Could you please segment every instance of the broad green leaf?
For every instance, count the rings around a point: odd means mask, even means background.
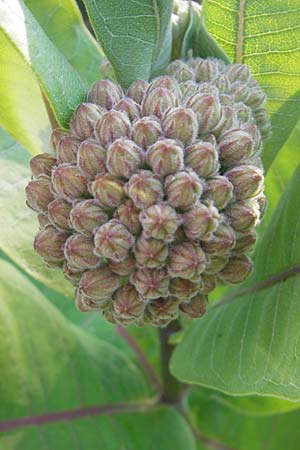
[[[298,167],[272,217],[269,226],[262,235],[255,253],[255,266],[253,274],[245,284],[230,294],[226,301],[235,300],[213,309],[205,316],[191,326],[175,351],[171,364],[173,374],[181,380],[217,389],[226,393],[239,395],[246,394],[270,395],[296,401],[300,401],[299,369],[299,325],[300,305],[299,300],[300,278],[300,235],[299,231],[300,217],[300,171]]]
[[[6,37],[7,41],[13,45],[31,68],[35,74],[55,114],[57,120],[62,127],[67,127],[72,113],[76,106],[84,100],[86,95],[86,86],[80,77],[78,73],[68,62],[49,39],[23,2],[22,0],[3,0],[0,4],[0,27],[1,31]],[[29,114],[25,109],[22,114]]]
[[[163,52],[165,39],[169,26],[173,0],[144,0],[140,1],[132,0],[123,1],[115,0],[84,0],[89,17],[97,38],[114,68],[118,80],[126,89],[135,79],[149,79],[158,62],[160,67],[167,64],[171,50],[171,40],[168,44],[168,50]],[[162,51],[165,56],[162,62],[161,58]]]
[[[0,248],[26,272],[35,278],[49,286],[67,295],[72,295],[73,291],[73,287],[64,278],[61,271],[47,268],[42,260],[33,250],[33,239],[38,230],[38,224],[36,214],[27,207],[25,201],[25,187],[31,178],[29,166],[30,154],[2,130],[0,130],[0,185],[1,189],[0,202],[1,217],[0,218]]]
[[[197,45],[195,51],[196,55],[205,58],[209,57],[213,57],[221,59],[228,63],[230,62],[230,59],[222,48],[208,31],[206,27],[205,21],[205,17],[202,9],[202,13],[198,33]]]
[[[267,93],[269,100],[267,106],[269,111],[272,115],[273,137],[266,143],[265,158],[265,168],[267,169],[300,118],[300,74],[299,69],[300,49],[299,45],[300,35],[300,10],[298,0],[290,0],[286,2],[277,2],[273,0],[256,1],[234,0],[203,0],[203,14],[206,20],[206,27],[232,61],[248,64],[252,70],[253,75]]]
[[[98,44],[84,24],[81,14],[75,0],[43,0],[42,7],[40,0],[24,0],[26,5],[47,35],[55,45],[67,59],[71,65],[75,67],[83,79],[86,79],[89,84],[100,78],[100,64],[103,58],[103,54]]]

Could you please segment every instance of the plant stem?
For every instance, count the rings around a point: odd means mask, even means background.
[[[167,327],[159,329],[160,345],[161,366],[163,386],[162,401],[171,404],[175,404],[179,402],[183,389],[185,388],[183,384],[178,381],[170,372],[169,368],[169,364],[172,353],[175,347],[175,345],[169,343],[170,336],[175,332],[179,331],[181,328],[179,321],[172,321]]]

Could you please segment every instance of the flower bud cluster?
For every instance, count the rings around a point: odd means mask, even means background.
[[[265,96],[253,79],[247,66],[238,64],[227,65],[215,59],[194,58],[185,62],[177,60],[170,64],[167,75],[157,77],[149,83],[141,80],[135,81],[126,92],[118,85],[108,80],[96,81],[87,96],[87,101],[76,108],[70,123],[70,131],[58,129],[53,131],[51,142],[55,154],[40,154],[31,160],[32,179],[26,189],[28,205],[38,213],[40,228],[34,242],[34,248],[50,267],[61,267],[66,278],[76,287],[75,302],[80,311],[101,311],[106,319],[112,323],[164,326],[182,314],[189,319],[204,315],[208,295],[218,283],[239,284],[251,273],[252,263],[247,254],[257,241],[255,229],[265,210],[264,179],[260,157],[263,139],[270,134],[270,124],[264,108]]]

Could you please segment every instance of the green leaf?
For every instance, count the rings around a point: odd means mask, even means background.
[[[82,19],[81,14],[75,0],[43,0],[43,4],[38,0],[24,0],[26,5],[47,35],[54,44],[66,58],[73,67],[78,71],[82,78],[86,80],[90,84],[100,77],[100,64],[103,58],[103,54],[98,44],[86,27]]]
[[[36,214],[27,207],[25,201],[25,187],[30,179],[30,174],[29,163],[30,157],[29,153],[2,130],[0,130],[0,188],[1,192],[0,201],[1,216],[0,219],[0,248],[28,274],[49,286],[67,295],[72,295],[73,291],[72,285],[64,279],[61,271],[47,268],[42,260],[33,250],[33,239],[38,230],[38,224]]]
[[[165,40],[169,27],[173,0],[144,0],[140,2],[133,0],[122,1],[116,0],[84,0],[89,17],[97,38],[114,68],[118,80],[126,89],[135,79],[143,79],[148,80],[158,61],[160,67],[167,64],[171,50],[171,42],[168,42],[168,51],[164,52],[163,62],[159,61],[164,48]]]
[[[248,64],[252,70],[253,75],[267,93],[269,100],[267,106],[272,116],[273,136],[265,145],[265,168],[269,167],[272,161],[294,128],[300,117],[300,74],[299,70],[300,48],[298,44],[300,39],[300,30],[299,26],[300,12],[298,0],[291,0],[287,2],[277,2],[273,0],[257,1],[233,0],[203,0],[203,13],[206,19],[206,25],[208,30],[232,61]]]
[[[270,224],[261,237],[255,253],[255,268],[253,274],[244,285],[231,293],[224,301],[236,300],[213,309],[205,316],[191,326],[175,351],[171,363],[172,373],[181,380],[217,389],[230,394],[255,394],[276,396],[290,400],[300,400],[299,371],[299,341],[297,337],[299,333],[299,325],[300,305],[298,300],[300,287],[300,235],[299,231],[300,217],[300,171],[298,167],[271,219]]]
[[[57,120],[62,127],[67,127],[72,113],[76,106],[84,100],[86,95],[86,86],[75,69],[71,66],[65,58],[56,48],[43,31],[28,9],[21,0],[3,0],[0,4],[0,25],[1,33],[6,36],[6,40],[14,46],[23,58],[29,65],[35,74],[53,110]],[[22,114],[28,114],[25,108]],[[11,132],[11,127],[6,129]]]
[[[229,63],[230,59],[229,58],[222,48],[208,31],[206,27],[204,14],[202,12],[198,34],[197,45],[195,50],[196,52],[196,56],[200,56],[204,58],[211,57],[222,59],[224,62]]]

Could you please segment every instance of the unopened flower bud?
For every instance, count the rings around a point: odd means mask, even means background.
[[[134,319],[140,317],[143,313],[145,308],[145,304],[142,300],[138,292],[134,286],[128,283],[116,291],[113,297],[113,308],[115,312],[117,317],[128,319]]]
[[[125,225],[132,234],[138,234],[141,230],[141,226],[140,222],[139,217],[140,210],[133,205],[135,204],[131,201],[133,200],[128,199],[118,207],[119,208],[115,211],[114,218],[118,219],[123,225]]]
[[[81,198],[86,197],[88,193],[87,190],[87,182],[86,178],[82,176],[78,168],[74,166],[66,164],[60,164],[52,173],[52,185],[55,192],[62,198],[68,201]]]
[[[100,106],[109,110],[116,104],[120,101],[124,94],[123,93],[121,86],[118,85],[109,80],[101,80],[95,82],[90,90],[88,94],[88,102],[94,103]]]
[[[123,187],[123,182],[116,177],[110,174],[105,174],[103,175],[98,175],[91,185],[91,191],[93,196],[99,201],[102,206],[107,207],[118,207],[121,203],[125,195]]]
[[[240,102],[247,103],[247,100],[249,96],[249,87],[245,84],[238,81],[234,82],[233,82],[231,86],[230,92],[233,97],[235,102]]]
[[[94,180],[97,174],[104,174],[106,171],[106,152],[105,148],[94,139],[87,139],[81,143],[78,151],[77,160],[77,164],[81,172],[86,178],[90,180]]]
[[[179,307],[180,310],[184,315],[187,319],[193,319],[198,318],[204,315],[206,311],[207,300],[207,296],[201,294],[194,296],[189,302],[185,303],[181,303]]]
[[[198,121],[199,126],[199,130],[201,134],[207,133],[214,129],[220,121],[221,117],[221,106],[217,97],[213,95],[209,94],[201,93],[197,93],[189,98],[186,103],[186,107],[190,108],[196,113]]]
[[[202,198],[212,200],[215,206],[220,210],[224,209],[228,203],[232,200],[233,196],[233,186],[231,182],[227,178],[223,176],[215,176],[212,178],[208,179],[206,184],[204,194]]]
[[[54,226],[60,230],[65,231],[70,231],[69,221],[68,223],[69,216],[72,206],[67,201],[57,198],[48,204],[48,216],[51,222]]]
[[[236,64],[231,64],[227,66],[225,71],[226,75],[229,79],[231,82],[238,81],[245,83],[249,82],[250,76],[250,71],[248,67],[246,65],[242,64],[238,64],[234,63]]]
[[[254,142],[255,153],[257,154],[257,152],[261,150],[262,142],[261,134],[259,129],[255,124],[251,123],[245,123],[240,126],[241,130],[242,130],[250,134]]]
[[[174,209],[166,203],[159,203],[151,206],[140,213],[140,221],[142,225],[145,237],[158,239],[166,242],[170,242],[174,239],[174,235],[180,223],[179,217]]]
[[[206,273],[210,275],[215,275],[225,268],[229,260],[229,256],[227,255],[213,255],[209,257],[209,260],[206,266]]]
[[[211,58],[205,59],[201,59],[199,58],[198,62],[195,68],[194,68],[196,76],[196,81],[198,82],[209,81],[214,79],[218,74],[219,70],[218,65],[215,60]]]
[[[234,247],[235,243],[236,234],[231,226],[222,223],[215,231],[210,239],[203,241],[201,245],[203,249],[206,253],[211,255],[216,254],[221,255],[229,253],[232,248]]]
[[[253,265],[251,259],[245,255],[240,255],[238,256],[234,256],[229,259],[229,261],[225,267],[217,276],[224,282],[233,285],[242,283],[250,274],[252,270]]]
[[[197,92],[201,94],[208,94],[217,97],[219,96],[219,92],[217,87],[213,84],[208,82],[203,82],[205,83],[198,84],[198,87]]]
[[[218,154],[217,150],[214,145],[213,145],[208,142],[199,141],[185,148],[185,162],[188,167],[192,168],[194,172],[196,172],[198,176],[206,178],[213,175],[217,172],[219,165],[218,158]]]
[[[113,219],[108,222],[100,226],[95,234],[94,239],[95,247],[94,251],[96,255],[110,259],[114,261],[121,261],[125,259],[128,253],[129,249],[133,246],[134,242],[134,238],[123,224],[115,219]]]
[[[175,140],[170,139],[166,139],[157,142],[148,148],[146,155],[147,162],[150,166],[155,174],[162,177],[170,174],[175,173],[183,169],[183,151],[181,147]]]
[[[190,80],[193,81],[195,80],[195,75],[194,71],[187,66],[183,66],[183,67],[176,71],[173,76],[175,77],[178,82],[185,82]]]
[[[70,128],[73,134],[78,138],[82,140],[90,137],[93,133],[95,123],[101,116],[106,110],[98,106],[93,103],[81,103],[78,107],[73,114],[71,119]]]
[[[252,121],[252,112],[250,108],[248,107],[243,103],[235,103],[235,105],[233,107],[234,112],[235,112],[237,119],[239,123],[247,123]]]
[[[219,143],[220,159],[223,163],[229,166],[233,165],[246,158],[252,156],[254,149],[254,142],[251,136],[246,132],[239,129],[231,129],[223,134]]]
[[[127,115],[119,111],[113,110],[103,114],[96,122],[94,131],[96,136],[105,147],[117,139],[117,138],[129,136],[131,128],[131,124],[129,119]]]
[[[174,245],[170,249],[168,271],[169,275],[173,278],[178,278],[191,279],[195,277],[200,275],[205,269],[206,259],[205,254],[200,247],[189,242],[185,242],[183,243]]]
[[[170,281],[170,285],[169,289],[170,295],[171,295],[183,301],[186,301],[195,295],[196,295],[199,290],[199,284],[193,282],[187,279],[181,278],[174,278]]]
[[[134,252],[138,266],[142,268],[159,268],[163,266],[168,256],[168,248],[167,244],[163,241],[158,240],[153,238],[147,239],[142,235],[136,242],[135,248]]]
[[[116,110],[126,114],[131,121],[133,121],[139,119],[141,115],[140,107],[138,103],[136,103],[133,99],[126,97],[128,98],[124,98],[117,103],[114,108]]]
[[[173,92],[165,88],[155,88],[146,94],[142,102],[142,111],[143,115],[148,116],[154,115],[160,118],[165,111],[170,108],[178,105],[178,99],[177,95]]]
[[[106,165],[109,172],[113,175],[120,177],[130,178],[138,169],[142,167],[144,160],[144,153],[142,149],[132,141],[126,138],[121,138],[114,141],[109,147],[107,151],[107,156]]]
[[[246,233],[258,224],[259,220],[259,212],[256,201],[247,200],[245,201],[239,201],[231,204],[226,208],[225,213],[229,220],[231,225],[236,231]]]
[[[162,122],[163,129],[166,137],[179,140],[185,145],[188,145],[192,143],[196,140],[198,133],[198,123],[196,114],[192,110],[181,107],[172,108],[163,115]]]
[[[188,67],[183,61],[178,59],[171,62],[168,66],[167,71],[170,76],[174,76],[175,73],[182,68],[187,67]]]
[[[140,294],[145,300],[155,299],[160,297],[164,297],[168,295],[169,279],[165,270],[161,269],[154,269],[142,268],[144,269],[139,269],[131,275],[130,279],[132,283]]]
[[[93,251],[94,249],[93,240],[92,238],[79,233],[75,233],[68,238],[65,244],[64,251],[65,257],[69,264],[76,268],[82,270],[95,268],[100,262],[99,257],[95,255]]]
[[[132,133],[132,137],[135,142],[141,147],[145,149],[157,141],[162,134],[162,131],[160,123],[157,119],[150,117],[144,117],[138,120],[133,124]]]
[[[72,266],[66,261],[65,261],[63,265],[63,272],[66,279],[71,282],[74,286],[78,286],[79,283],[83,273],[84,272],[77,269],[76,269]]]
[[[265,195],[262,193],[255,199],[258,206],[259,211],[260,215],[260,220],[263,218],[268,205],[268,203]]]
[[[46,225],[50,223],[49,219],[47,214],[41,213],[40,212],[37,216],[40,228],[41,229]]]
[[[181,100],[184,102],[190,97],[195,94],[198,90],[198,84],[191,80],[189,80],[182,83],[180,83],[181,96]]]
[[[219,122],[213,131],[216,136],[218,137],[227,131],[231,129],[237,127],[238,123],[235,111],[233,107],[229,106],[221,106],[221,117]]]
[[[235,246],[234,245],[233,251],[236,253],[242,253],[250,251],[253,248],[257,238],[257,234],[255,230],[251,230],[246,234],[237,234]]]
[[[146,95],[155,89],[160,88],[166,89],[173,92],[176,96],[179,96],[180,92],[180,88],[178,83],[175,78],[167,75],[163,75],[163,76],[156,77],[155,79],[151,81],[147,90]]]
[[[77,159],[78,147],[79,149],[80,142],[79,140],[71,136],[65,136],[60,139],[60,140],[57,145],[57,149],[56,151],[58,163],[67,163],[72,164],[76,163]]]
[[[30,181],[26,187],[26,191],[27,203],[32,209],[38,212],[47,212],[48,205],[54,198],[52,193],[50,189],[51,184],[51,180],[48,176],[40,175],[36,180]]]
[[[226,172],[225,176],[230,180],[234,187],[234,194],[237,199],[245,199],[254,197],[261,193],[263,186],[264,179],[263,174],[261,170],[255,166],[249,165],[241,165],[234,168],[227,172]]]
[[[164,187],[168,202],[171,206],[175,208],[179,208],[184,210],[188,209],[198,201],[202,193],[202,184],[198,177],[196,173],[192,171],[182,171],[166,177]]]
[[[176,298],[169,297],[167,298],[159,298],[152,301],[147,305],[147,311],[152,319],[153,319],[154,323],[161,324],[161,321],[168,321],[163,325],[165,325],[170,321],[176,317],[178,313],[178,307],[179,303]]]
[[[218,88],[220,94],[227,94],[230,92],[231,84],[228,77],[223,73],[220,73],[214,81],[214,85]]]
[[[220,96],[219,94],[219,100],[221,105],[224,106],[234,107],[235,102],[233,101],[233,97],[230,95],[225,94],[221,94]]]
[[[80,281],[79,286],[80,291],[89,297],[96,299],[106,299],[112,295],[114,291],[118,289],[119,285],[119,277],[110,270],[107,266],[104,265],[94,270],[89,270],[83,273]]]
[[[108,299],[102,299],[100,300],[91,298],[84,294],[80,289],[76,289],[75,294],[75,303],[78,310],[82,312],[100,311],[103,309],[103,305],[107,305]]]
[[[138,173],[132,176],[129,181],[125,186],[125,191],[127,195],[131,198],[134,204],[138,208],[143,209],[148,207],[162,200],[164,194],[162,185],[159,179],[149,171],[143,170]]]
[[[201,276],[201,284],[199,290],[200,293],[203,294],[207,294],[211,292],[215,289],[217,284],[216,277],[213,275],[209,275],[205,273],[204,272]]]
[[[136,261],[135,257],[131,251],[129,251],[126,256],[124,260],[120,261],[114,261],[110,260],[108,263],[108,267],[109,267],[111,271],[121,276],[122,277],[126,277],[128,276],[136,270]]]
[[[67,136],[69,136],[69,134],[66,130],[59,128],[57,128],[53,130],[51,134],[51,146],[54,152],[56,153],[57,151],[57,147],[58,143],[62,137]]]
[[[208,239],[216,229],[219,225],[220,217],[217,210],[214,206],[210,205],[207,206],[201,203],[200,202],[184,214],[183,219],[183,228],[185,233],[187,237],[193,240]]]
[[[249,90],[249,94],[247,99],[245,103],[255,111],[263,107],[264,104],[266,100],[266,96],[259,86],[255,87],[253,87]]]
[[[127,91],[127,95],[135,101],[136,103],[141,104],[142,100],[143,100],[144,94],[148,87],[148,83],[146,81],[142,80],[135,80],[128,89]]]
[[[259,109],[254,112],[254,115],[255,121],[260,131],[263,138],[266,139],[270,136],[272,132],[272,128],[268,113],[265,109]]]
[[[55,166],[56,162],[56,158],[50,154],[48,153],[43,153],[33,157],[30,161],[30,168],[34,178],[38,178],[41,175],[51,176],[52,168]]]
[[[47,261],[52,262],[59,262],[64,260],[64,254],[63,249],[65,242],[68,238],[68,234],[57,230],[54,226],[49,224],[44,227],[36,236],[34,240],[34,249],[41,257]]]
[[[108,220],[108,217],[96,200],[92,199],[81,201],[75,204],[71,210],[70,214],[69,221],[71,225],[77,232],[85,234],[91,234],[95,228],[100,226]]]

